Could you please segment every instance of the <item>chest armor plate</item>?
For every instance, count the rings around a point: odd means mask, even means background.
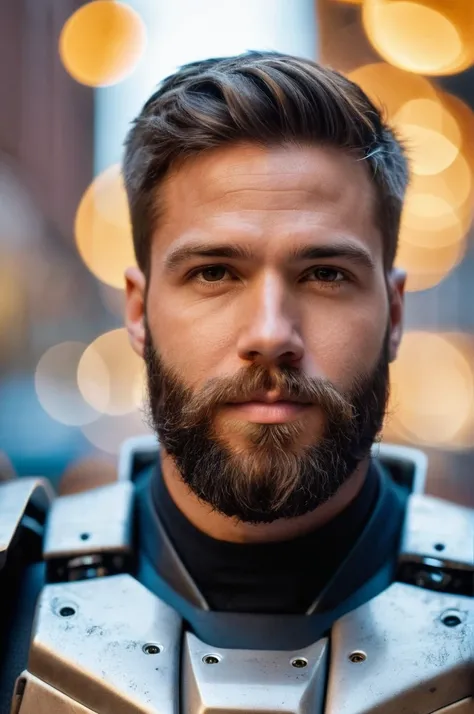
[[[334,622],[329,635],[300,650],[246,650],[215,648],[190,632],[178,613],[127,573],[48,584],[40,595],[27,670],[18,679],[11,713],[15,714],[241,714],[245,712],[304,714],[474,714],[474,597],[456,592],[455,583],[474,583],[474,514],[471,510],[414,492],[409,500],[400,553],[401,565],[414,574],[413,583],[395,582],[384,591]],[[122,563],[127,556],[130,483],[120,483],[94,491],[95,502],[103,498],[110,512],[117,514],[113,530],[84,532],[87,493],[59,500],[54,519],[54,510],[45,546],[47,559],[76,564],[84,576],[99,542],[104,542],[100,563]]]

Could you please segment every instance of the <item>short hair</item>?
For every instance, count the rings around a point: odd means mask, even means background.
[[[123,172],[130,211],[134,248],[138,265],[148,278],[149,272],[151,236],[163,211],[159,190],[173,165],[179,160],[219,147],[245,141],[268,147],[301,142],[328,145],[350,152],[369,166],[377,197],[376,219],[384,241],[384,265],[387,270],[392,267],[396,255],[401,214],[409,176],[404,148],[379,111],[360,87],[338,72],[310,60],[272,51],[251,51],[237,56],[214,58],[187,64],[163,80],[156,92],[150,97],[133,123],[126,139]]]

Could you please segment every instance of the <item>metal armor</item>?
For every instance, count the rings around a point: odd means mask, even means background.
[[[95,490],[55,499],[50,509],[43,546],[48,578],[38,601],[27,670],[17,679],[11,714],[215,714],[251,712],[301,714],[474,714],[474,511],[422,493],[427,461],[421,452],[401,447],[378,446],[376,457],[411,488],[398,560],[400,576],[385,590],[337,619],[323,636],[296,649],[241,649],[217,647],[193,633],[180,612],[137,580],[130,572],[133,558],[133,472],[157,458],[157,442],[148,438],[128,443],[122,452],[118,482]],[[30,480],[21,480],[0,486],[0,555],[5,555],[36,487]]]

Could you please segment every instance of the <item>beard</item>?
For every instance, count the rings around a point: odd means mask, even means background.
[[[269,523],[279,519],[301,516],[315,509],[334,496],[368,454],[382,426],[389,395],[389,381],[388,330],[375,368],[370,373],[358,375],[349,390],[343,394],[330,380],[309,377],[297,369],[285,366],[271,369],[256,364],[243,368],[233,377],[211,379],[198,391],[189,388],[172,368],[164,364],[154,346],[149,328],[146,324],[144,357],[147,375],[148,407],[147,411],[148,423],[157,434],[161,445],[172,458],[183,480],[196,496],[220,513],[246,523]],[[245,436],[246,448],[234,449],[225,442],[225,435],[215,431],[215,416],[220,406],[238,399],[251,399],[256,392],[277,389],[289,397],[318,406],[324,416],[323,433],[301,446],[301,440],[307,429],[304,419],[282,424],[262,424],[231,420],[226,422],[231,432]]]

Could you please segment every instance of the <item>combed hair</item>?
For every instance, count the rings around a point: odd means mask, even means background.
[[[368,165],[377,195],[376,218],[384,240],[384,262],[387,270],[392,267],[396,254],[401,213],[409,176],[404,148],[375,106],[358,86],[336,71],[309,60],[275,52],[250,52],[236,56],[210,59],[186,64],[163,81],[141,110],[126,138],[123,172],[130,210],[134,247],[138,266],[149,276],[150,241],[163,209],[159,188],[176,162],[208,150],[244,141],[268,147],[290,143],[309,142],[336,147],[349,152]]]

